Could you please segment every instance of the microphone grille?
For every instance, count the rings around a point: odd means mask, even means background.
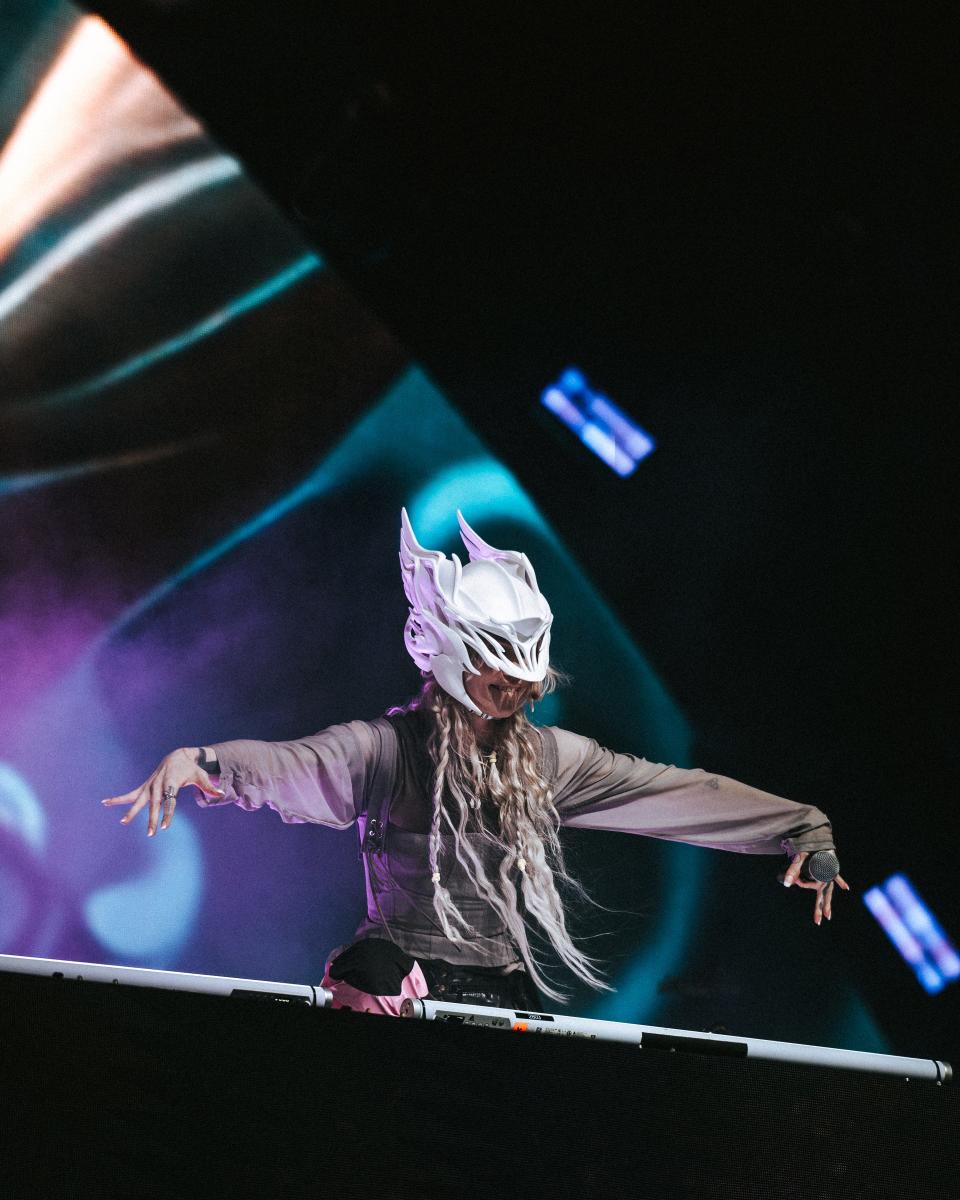
[[[834,879],[839,872],[839,861],[835,853],[829,850],[822,850],[811,854],[804,865],[811,879],[819,883],[827,883]]]

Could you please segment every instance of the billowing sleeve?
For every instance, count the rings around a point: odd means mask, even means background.
[[[557,769],[553,797],[563,826],[621,831],[741,853],[760,854],[794,853],[835,848],[829,819],[817,808],[775,796],[717,774],[655,763],[627,754],[613,753],[591,739],[553,727],[557,750]]]
[[[220,765],[219,786],[225,793],[223,797],[198,797],[202,806],[233,803],[249,811],[266,806],[276,811],[285,823],[315,823],[341,829],[350,826],[362,810],[381,757],[382,739],[392,732],[384,722],[354,721],[333,726],[298,740],[278,742],[239,740],[208,744]]]

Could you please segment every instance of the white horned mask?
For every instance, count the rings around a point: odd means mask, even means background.
[[[442,552],[425,549],[417,540],[407,513],[403,508],[400,551],[403,586],[411,609],[404,631],[405,646],[419,669],[430,672],[444,691],[476,715],[485,716],[465,692],[463,674],[479,674],[469,655],[472,650],[485,665],[525,682],[541,682],[547,674],[552,611],[537,585],[535,573],[524,553],[499,550],[486,543],[469,526],[458,509],[457,518],[470,561],[464,566],[455,553],[449,559]]]

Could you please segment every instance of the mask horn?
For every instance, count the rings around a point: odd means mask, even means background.
[[[534,592],[539,593],[535,573],[526,555],[520,552],[500,550],[487,543],[472,529],[458,508],[457,515],[462,539],[471,561],[489,560],[499,562],[519,579],[526,583]]]
[[[400,562],[404,589],[408,602],[416,606],[419,602],[414,583],[415,572],[418,564],[425,569],[430,577],[435,579],[438,567],[445,557],[442,552],[429,550],[421,545],[417,539],[405,508],[401,509]]]

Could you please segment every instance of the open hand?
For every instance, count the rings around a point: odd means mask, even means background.
[[[802,888],[815,890],[817,894],[815,902],[813,920],[818,927],[825,916],[828,921],[832,915],[831,906],[835,883],[846,892],[850,890],[849,885],[839,874],[832,880],[826,883],[818,883],[812,880],[804,880],[800,876],[803,863],[809,856],[809,852],[800,852],[794,856],[788,869],[782,878],[783,886],[789,887],[795,884]]]
[[[215,786],[207,772],[198,766],[199,748],[180,748],[167,755],[143,784],[127,793],[102,800],[104,806],[130,805],[130,809],[120,822],[128,825],[143,808],[149,806],[148,836],[153,836],[158,829],[169,828],[175,810],[177,794],[184,786],[195,786],[207,796],[223,796],[224,792]]]

